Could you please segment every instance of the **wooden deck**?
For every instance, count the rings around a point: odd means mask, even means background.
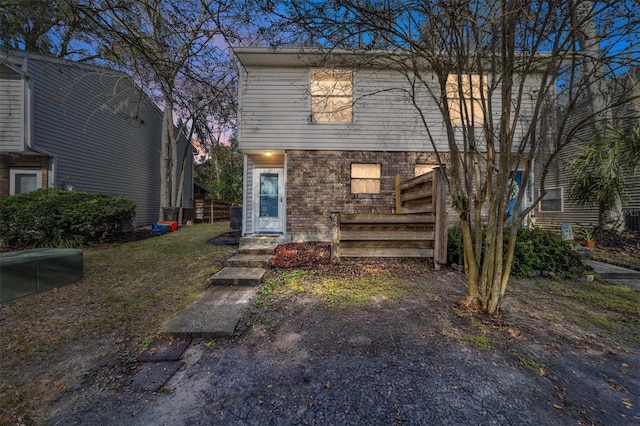
[[[342,257],[418,257],[433,258],[436,265],[446,263],[446,195],[444,179],[439,168],[402,183],[398,179],[396,183],[396,209],[400,214],[346,214],[337,212],[332,215],[333,224],[332,237],[332,261],[339,262]]]

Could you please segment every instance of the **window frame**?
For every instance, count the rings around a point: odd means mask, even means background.
[[[461,74],[448,74],[447,79],[445,93],[448,105],[449,115],[452,124],[457,125],[464,125],[471,119],[472,126],[480,126],[484,124],[485,120],[485,111],[482,104],[488,102],[488,78],[487,74],[469,73]],[[464,108],[468,111],[464,114],[472,113],[471,117],[466,117],[460,109]],[[464,86],[462,92],[460,89],[460,83]]]
[[[554,187],[552,188],[548,188],[544,197],[539,200],[538,207],[538,211],[541,213],[562,213],[564,210],[564,204],[563,187]],[[543,203],[550,192],[555,190],[559,190],[560,210],[551,210],[543,209]],[[546,200],[547,201],[556,200],[556,198],[550,200]]]
[[[34,174],[36,177],[36,186],[35,190],[43,188],[42,181],[42,170],[35,168],[10,168],[10,195],[17,195],[27,193],[23,192],[16,194],[16,175],[21,174]],[[27,191],[28,192],[32,191]]]
[[[309,88],[310,98],[310,112],[309,117],[310,123],[317,124],[349,124],[353,123],[354,111],[354,80],[353,76],[354,72],[352,69],[338,68],[310,68],[310,84]],[[322,75],[333,77],[333,80],[330,85],[332,93],[340,81],[348,82],[348,87],[343,87],[344,91],[350,93],[346,94],[322,93],[314,93],[314,88],[317,87],[321,89],[321,84],[316,82],[322,81]],[[343,100],[348,107],[338,107],[334,110],[332,101]],[[324,107],[322,111],[317,110],[318,103],[325,103]],[[341,119],[343,114],[348,115],[348,119]],[[348,78],[342,79],[347,74]]]
[[[382,167],[381,163],[363,163],[355,162],[350,164],[350,193],[353,195],[377,195],[381,194]],[[367,177],[354,177],[354,166],[377,166],[377,172],[378,176],[377,178]],[[354,192],[354,182],[377,182],[377,192],[368,192],[362,191]]]

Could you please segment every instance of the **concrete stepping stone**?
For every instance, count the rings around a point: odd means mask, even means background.
[[[268,262],[272,255],[270,254],[237,254],[231,258],[226,261],[227,266],[234,267],[243,267],[260,268],[264,268],[268,266]]]
[[[151,362],[174,361],[179,360],[184,352],[191,342],[191,339],[182,339],[160,338],[156,338],[138,357],[138,362]]]
[[[198,338],[202,339],[221,338],[231,338],[236,327],[244,312],[250,306],[257,287],[213,287],[206,290],[200,297],[168,322],[162,331],[162,335],[178,338]]]
[[[209,285],[218,286],[256,286],[260,285],[261,279],[266,271],[264,268],[248,267],[225,267],[207,280]]]

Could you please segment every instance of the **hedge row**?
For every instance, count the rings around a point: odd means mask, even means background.
[[[49,188],[0,199],[0,236],[7,244],[17,246],[48,247],[76,247],[86,243],[96,241],[106,232],[116,232],[121,230],[122,225],[130,222],[135,215],[135,203],[121,196],[95,193],[62,190]]]

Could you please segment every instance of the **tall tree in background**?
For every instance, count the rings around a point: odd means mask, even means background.
[[[492,314],[497,311],[509,279],[518,230],[522,222],[545,193],[544,185],[537,197],[530,191],[531,167],[536,156],[543,148],[548,154],[543,164],[536,164],[542,171],[542,183],[555,157],[571,142],[578,128],[605,115],[608,110],[617,106],[607,97],[581,122],[572,119],[581,101],[630,68],[638,65],[639,9],[636,1],[536,0],[464,0],[460,1],[440,0],[334,0],[323,2],[311,0],[291,0],[269,11],[289,25],[288,31],[299,35],[298,41],[329,50],[336,48],[359,49],[361,63],[353,63],[354,68],[369,66],[371,60],[397,68],[405,78],[396,90],[403,93],[422,119],[427,137],[424,148],[435,151],[441,166],[446,166],[448,188],[461,225],[468,292],[465,302]],[[447,137],[447,151],[440,152],[428,124],[429,105],[438,105]],[[513,217],[509,218],[507,205],[514,192],[513,175],[522,167],[524,171],[517,192]],[[525,196],[532,201],[522,209]],[[592,38],[594,27],[599,37]]]
[[[182,134],[193,135],[195,129],[187,129],[199,120],[207,107],[229,96],[228,91],[234,76],[226,46],[235,36],[229,24],[233,23],[234,3],[211,0],[79,0],[76,4],[76,9],[88,25],[84,27],[85,32],[99,48],[100,56],[131,72],[151,95],[157,95],[157,100],[164,110],[162,140],[162,151],[160,155],[161,181],[161,207],[180,207],[183,181],[179,178],[183,173],[178,146]],[[181,123],[176,129],[175,122]]]
[[[81,24],[80,16],[74,13],[74,2],[70,0],[0,0],[0,45],[8,48],[24,50],[61,57],[73,56],[77,59],[86,60],[90,55],[83,44],[84,38],[80,31]]]

